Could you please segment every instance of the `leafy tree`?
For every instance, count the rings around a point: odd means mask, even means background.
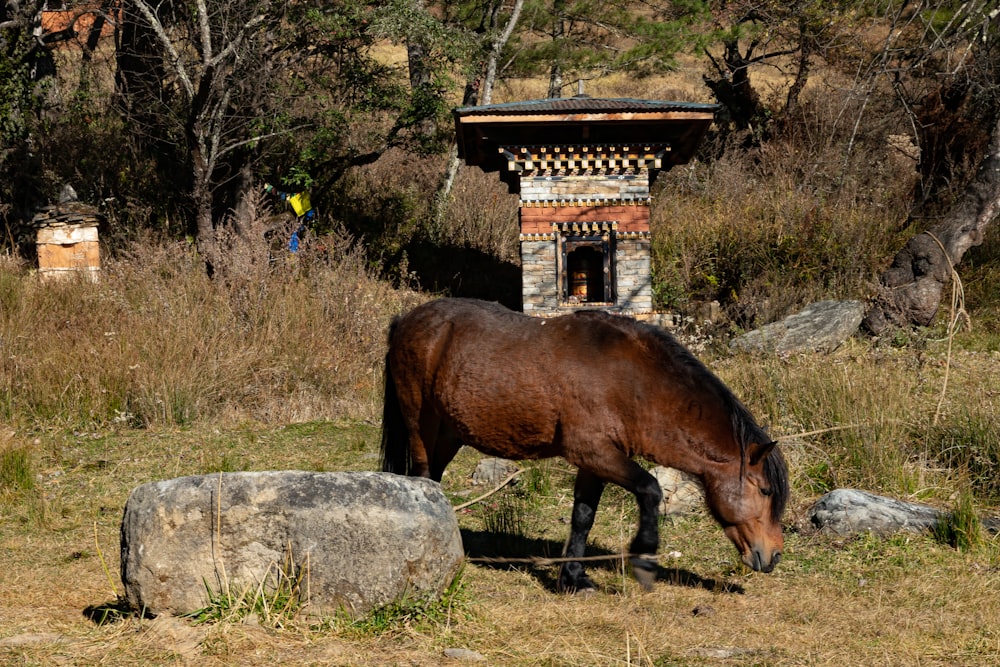
[[[675,65],[674,56],[691,45],[696,36],[690,27],[707,17],[707,4],[699,0],[680,2],[656,0],[639,4],[625,1],[601,2],[590,0],[528,0],[525,4],[521,32],[510,46],[511,69],[522,76],[548,75],[548,97],[561,97],[563,89],[579,80],[603,76],[624,70],[640,76],[671,70]]]
[[[5,230],[0,244],[20,243],[19,230],[9,223],[10,216],[26,217],[38,203],[38,170],[32,147],[34,129],[37,123],[37,114],[41,107],[40,82],[52,72],[51,57],[33,34],[32,27],[41,13],[42,0],[24,3],[9,0],[0,7],[0,220],[4,221]]]
[[[438,55],[436,37],[430,38],[423,62],[428,74],[413,88],[395,67],[374,57],[373,48],[378,40],[402,38],[405,29],[421,33],[436,24],[412,2],[376,6],[352,0],[319,6],[307,2],[254,0],[153,4],[144,0],[129,0],[125,5],[122,47],[119,58],[118,92],[124,112],[141,128],[148,143],[168,151],[171,144],[183,145],[197,242],[210,273],[218,260],[214,231],[221,215],[239,201],[240,193],[253,185],[253,167],[272,168],[287,174],[285,184],[326,189],[351,167],[372,162],[393,146],[427,147],[433,128],[424,122],[442,114],[446,83],[437,78],[446,59]]]

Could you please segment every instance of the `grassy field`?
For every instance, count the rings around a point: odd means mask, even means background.
[[[635,533],[635,501],[617,488],[608,489],[592,535],[592,553],[610,558],[590,570],[601,591],[588,597],[559,595],[554,589],[555,566],[538,564],[496,565],[476,559],[493,555],[521,558],[558,556],[569,529],[573,472],[560,460],[531,463],[515,484],[458,513],[468,558],[454,594],[441,604],[384,609],[368,618],[310,620],[300,613],[250,623],[234,613],[213,624],[166,618],[144,619],[119,612],[119,523],[130,490],[147,481],[220,471],[292,469],[340,471],[377,469],[384,334],[391,317],[432,296],[388,284],[349,234],[330,235],[296,257],[271,261],[266,249],[227,239],[227,263],[211,281],[189,245],[141,240],[104,263],[100,283],[40,284],[24,261],[0,256],[0,588],[0,664],[419,665],[459,664],[446,650],[472,650],[494,665],[992,665],[1000,663],[1000,540],[972,529],[961,549],[929,535],[837,538],[812,532],[807,513],[814,500],[835,487],[854,487],[947,509],[1000,512],[1000,306],[997,296],[999,244],[995,233],[961,268],[972,326],[949,333],[947,303],[936,327],[851,339],[833,354],[756,357],[730,354],[726,342],[748,324],[768,321],[811,299],[859,297],[893,242],[884,219],[858,214],[851,200],[828,205],[821,230],[807,210],[748,186],[744,198],[711,195],[737,167],[718,168],[703,191],[694,171],[656,216],[688,222],[689,229],[662,230],[659,271],[664,302],[682,309],[694,298],[711,299],[713,285],[732,290],[727,324],[678,332],[782,443],[792,478],[784,560],[770,576],[746,571],[720,529],[704,514],[663,521],[660,581],[645,594],[615,559]],[[464,450],[446,474],[442,487],[457,506],[484,491],[470,482],[479,455]],[[501,258],[510,244],[509,212],[502,201],[482,224],[479,245]],[[741,240],[735,231],[748,220],[764,220]],[[865,237],[869,229],[884,230],[877,243]],[[468,205],[469,221],[487,209]]]
[[[340,471],[377,470],[385,331],[391,317],[433,296],[420,288],[418,256],[458,286],[496,281],[518,262],[517,199],[494,175],[463,169],[443,223],[432,209],[443,156],[418,158],[398,150],[352,172],[339,187],[343,201],[295,258],[267,246],[277,214],[260,198],[237,220],[219,221],[220,262],[214,280],[185,240],[143,238],[130,225],[116,229],[98,283],[41,284],[21,257],[0,256],[0,665],[462,665],[448,650],[465,648],[497,666],[990,666],[1000,664],[1000,539],[972,528],[959,547],[928,534],[840,537],[815,533],[808,520],[808,508],[828,490],[853,487],[950,510],[1000,515],[1000,228],[994,223],[983,245],[968,252],[959,268],[972,324],[949,335],[947,303],[934,327],[852,339],[833,354],[758,358],[729,353],[728,338],[821,299],[866,299],[893,255],[926,219],[911,219],[917,163],[896,153],[885,133],[911,134],[909,115],[875,120],[878,95],[862,95],[833,68],[812,72],[797,130],[746,152],[710,136],[713,157],[659,175],[651,207],[654,294],[660,307],[691,316],[706,302],[720,301],[724,320],[712,328],[687,327],[682,336],[782,443],[793,482],[783,561],[771,575],[746,570],[720,528],[705,514],[662,520],[660,581],[644,593],[617,559],[636,531],[635,500],[615,487],[606,492],[591,539],[591,554],[609,557],[589,570],[601,590],[590,596],[558,595],[552,564],[491,564],[490,555],[524,559],[558,555],[568,533],[574,471],[561,460],[529,462],[516,483],[457,513],[468,557],[455,591],[440,604],[399,606],[359,619],[310,619],[290,612],[268,622],[234,613],[220,622],[140,618],[119,607],[119,526],[129,491],[148,481],[221,471],[294,469]],[[621,76],[587,84],[589,95],[705,100],[702,60],[683,59],[677,76],[637,79]],[[479,454],[463,449],[442,482],[456,507],[486,491],[470,481]],[[544,80],[510,81],[496,91],[495,102],[543,96]],[[790,81],[769,67],[753,75],[760,93],[782,98]],[[448,265],[463,250],[479,263]]]
[[[989,498],[989,480],[976,480],[968,466],[959,473],[940,464],[933,435],[946,424],[957,434],[964,423],[983,422],[979,447],[996,440],[997,351],[962,349],[949,363],[943,343],[928,342],[920,352],[853,341],[833,356],[767,360],[706,354],[722,376],[781,437],[848,424],[858,426],[783,440],[794,483],[784,560],[770,576],[745,570],[719,528],[704,514],[663,521],[661,541],[662,569],[655,590],[645,594],[613,558],[591,568],[601,591],[588,597],[567,597],[554,592],[554,565],[490,565],[474,558],[494,554],[518,557],[558,555],[568,530],[573,472],[562,460],[534,462],[515,484],[458,513],[470,561],[447,607],[401,610],[357,622],[287,618],[277,626],[234,620],[198,625],[185,620],[124,618],[98,624],[102,611],[113,610],[122,586],[118,577],[118,528],[128,491],[146,481],[216,471],[287,469],[338,471],[376,469],[379,431],[373,421],[332,419],[277,426],[259,422],[199,424],[181,427],[22,430],[12,427],[0,431],[5,477],[0,496],[0,663],[7,665],[96,664],[213,664],[434,665],[460,662],[445,655],[446,649],[469,649],[496,665],[989,665],[1000,662],[1000,541],[984,535],[976,546],[961,552],[926,535],[838,538],[811,532],[806,516],[809,505],[829,486],[857,485],[950,508],[961,485],[974,485],[980,498]],[[634,500],[614,487],[605,496],[591,541],[593,554],[620,554],[635,530]],[[470,482],[479,454],[463,449],[442,483],[455,505],[484,492]],[[947,366],[951,380],[937,427],[930,426]],[[996,511],[995,499],[981,511]]]

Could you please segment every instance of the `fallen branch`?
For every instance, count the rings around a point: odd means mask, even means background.
[[[468,507],[492,495],[508,484],[510,482],[516,477],[523,472],[524,469],[519,469],[509,475],[494,488],[488,492],[478,497],[454,507],[455,512]]]

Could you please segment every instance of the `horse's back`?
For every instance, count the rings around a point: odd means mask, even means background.
[[[528,383],[545,378],[551,391],[558,391],[569,384],[592,385],[599,380],[601,385],[622,381],[632,381],[648,367],[649,347],[644,343],[642,326],[628,319],[604,313],[577,312],[546,319],[528,316],[508,309],[496,303],[469,299],[445,298],[423,304],[395,320],[390,336],[389,357],[423,368],[423,372],[438,370],[446,363],[459,364],[465,373],[473,373],[483,381],[495,374],[498,381],[513,377]]]

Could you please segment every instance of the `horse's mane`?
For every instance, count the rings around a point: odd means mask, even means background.
[[[655,359],[660,363],[669,363],[673,369],[682,368],[692,383],[708,387],[719,398],[730,417],[734,436],[740,449],[742,478],[747,457],[747,448],[751,443],[766,444],[772,441],[768,433],[759,426],[748,409],[733,393],[729,387],[670,333],[662,328],[630,318],[601,311],[577,311],[576,315],[600,319],[620,329],[632,331],[659,353]],[[773,519],[778,521],[782,516],[790,494],[787,467],[779,448],[775,445],[765,459],[763,467],[765,478],[772,491],[771,502]]]

